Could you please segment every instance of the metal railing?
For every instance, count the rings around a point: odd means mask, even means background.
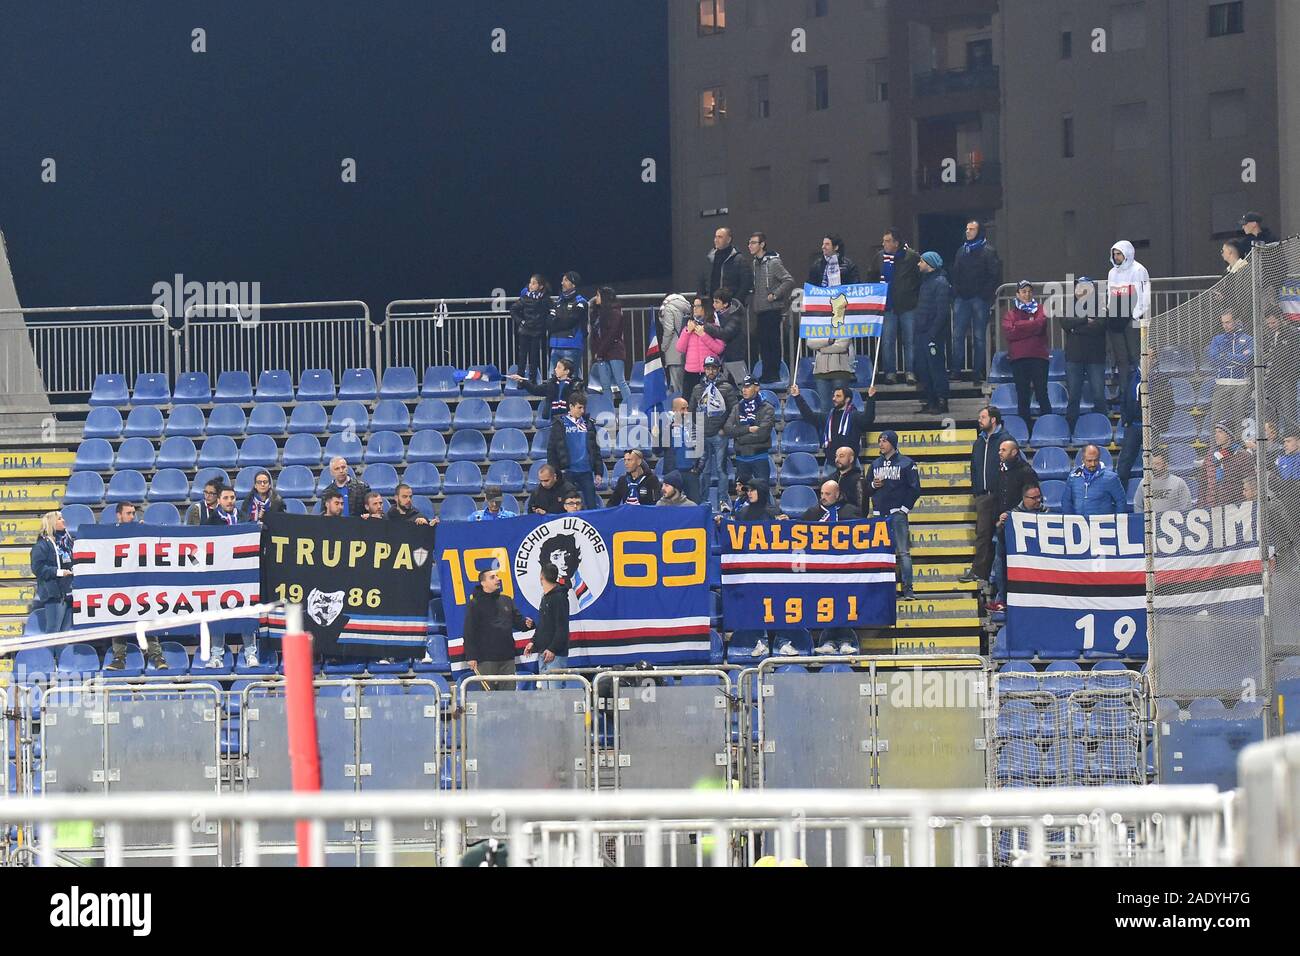
[[[1289,736],[1248,746],[1238,758],[1239,796],[1240,810],[1236,838],[1241,850],[1241,864],[1249,866],[1300,866],[1300,735]]]
[[[1001,164],[997,162],[959,163],[953,171],[956,175],[951,180],[945,177],[949,171],[942,165],[920,165],[916,170],[916,186],[918,190],[948,189],[980,185],[985,186],[996,186],[1001,184]]]
[[[938,70],[913,75],[913,95],[917,98],[978,90],[998,90],[1000,71],[998,65],[968,69]]]
[[[464,852],[466,827],[476,820],[491,821],[492,834],[507,841],[510,866],[614,864],[603,852],[605,834],[632,835],[644,849],[646,866],[661,866],[665,836],[693,833],[701,849],[693,854],[715,867],[748,861],[735,844],[756,830],[773,834],[772,857],[795,860],[830,834],[842,839],[844,850],[828,862],[850,866],[868,866],[867,842],[873,830],[901,837],[903,865],[1120,865],[1217,866],[1231,862],[1236,854],[1231,817],[1232,797],[1210,786],[991,791],[980,790],[920,791],[511,791],[408,793],[127,794],[119,796],[18,797],[0,803],[4,819],[29,822],[36,832],[34,860],[41,866],[59,865],[55,824],[66,820],[103,823],[105,864],[124,866],[126,827],[135,822],[170,822],[175,866],[192,865],[191,822],[196,818],[238,826],[242,865],[259,866],[263,855],[260,829],[267,824],[304,820],[311,821],[310,855],[315,866],[324,865],[326,825],[362,817],[373,820],[374,865],[394,865],[397,823],[431,818],[440,821],[441,864],[456,866]],[[555,843],[557,833],[571,838]]]

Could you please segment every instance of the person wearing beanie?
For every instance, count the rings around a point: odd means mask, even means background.
[[[745,484],[745,504],[737,511],[733,512],[733,519],[743,522],[764,522],[774,520],[782,520],[786,518],[771,502],[769,485],[766,481],[758,478],[750,478]]]
[[[550,364],[563,357],[571,361],[575,370],[580,370],[585,345],[588,326],[588,301],[577,291],[582,278],[575,270],[564,273],[561,282],[561,293],[551,314],[549,329]]]
[[[1214,449],[1204,457],[1204,475],[1199,503],[1201,507],[1214,507],[1241,502],[1244,496],[1244,479],[1254,476],[1255,469],[1251,454],[1236,439],[1228,422],[1222,421],[1215,425],[1213,433]]]
[[[912,562],[910,551],[910,532],[908,515],[921,495],[920,479],[912,460],[898,452],[898,433],[888,428],[879,437],[880,456],[868,467],[863,484],[864,494],[869,497],[871,513],[887,519],[899,567],[903,600],[914,600]]]
[[[972,220],[966,224],[966,241],[957,252],[949,269],[954,299],[952,354],[951,362],[954,373],[963,367],[968,333],[973,340],[974,354],[972,369],[972,383],[978,387],[987,379],[987,333],[991,309],[1001,280],[1002,264],[997,252],[987,240],[978,221]]]
[[[681,472],[674,470],[664,476],[661,483],[662,491],[661,498],[659,502],[660,506],[694,506],[695,504],[684,492],[684,478]]]
[[[952,288],[943,270],[943,259],[936,251],[927,251],[922,255],[919,267],[922,277],[919,295],[915,312],[914,327],[917,345],[917,360],[918,378],[927,397],[921,413],[947,413],[949,392],[947,362],[947,349],[951,334],[951,314]]]
[[[1096,290],[1092,279],[1080,275],[1075,282],[1073,303],[1059,319],[1065,338],[1066,375],[1069,398],[1066,415],[1071,430],[1078,419],[1086,379],[1089,396],[1097,412],[1105,415],[1108,408],[1105,388],[1107,339],[1105,320],[1097,306]]]
[[[1019,416],[1027,422],[1031,421],[1030,410],[1031,392],[1037,396],[1040,415],[1053,413],[1048,394],[1049,351],[1048,346],[1048,320],[1043,307],[1034,294],[1032,283],[1023,279],[1017,284],[1016,298],[1002,318],[1002,329],[1008,344],[1009,358],[1015,382]]]

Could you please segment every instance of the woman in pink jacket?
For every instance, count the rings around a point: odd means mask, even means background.
[[[692,316],[678,336],[677,348],[685,357],[684,361],[683,394],[689,397],[703,376],[703,362],[708,355],[721,355],[726,346],[726,341],[706,335],[703,328],[708,324],[717,324],[712,314],[706,307],[704,298],[696,296],[693,302]]]
[[[1030,419],[1030,393],[1031,387],[1037,396],[1040,414],[1051,414],[1053,410],[1048,397],[1049,341],[1048,319],[1042,305],[1034,296],[1032,283],[1022,279],[1017,286],[1016,299],[1002,318],[1002,330],[1008,344],[1009,356],[1016,388],[1019,416],[1028,423]]]

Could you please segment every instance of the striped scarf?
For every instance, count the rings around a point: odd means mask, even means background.
[[[751,399],[742,399],[738,405],[738,421],[747,426],[757,425],[756,421],[757,409],[761,400],[761,396],[756,396]]]
[[[561,380],[556,378],[556,396],[551,405],[551,409],[552,415],[563,414],[567,413],[568,409],[568,402],[567,397],[573,386],[573,381],[570,379]]]
[[[851,399],[845,403],[838,425],[833,428],[832,424],[834,416],[834,409],[828,414],[823,445],[828,448],[836,434],[841,437],[847,436],[853,412],[853,405]]]
[[[634,479],[629,475],[625,476],[627,480],[628,490],[624,500],[624,504],[640,505],[639,494],[640,487],[645,479],[644,473],[641,477]]]
[[[1037,313],[1039,306],[1039,301],[1035,298],[1026,303],[1016,299],[1014,303],[1016,308],[1031,316]]]
[[[839,503],[828,507],[823,505],[823,514],[820,521],[825,522],[837,522],[839,519],[838,515],[839,511]]]
[[[260,498],[254,493],[251,499],[251,505],[250,512],[251,520],[258,523],[262,523],[267,508],[269,504],[269,496],[265,499]]]

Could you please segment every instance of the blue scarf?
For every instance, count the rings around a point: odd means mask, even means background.
[[[644,474],[639,478],[634,479],[629,475],[625,476],[627,480],[628,487],[628,491],[624,501],[625,504],[639,505],[639,491],[641,483],[646,479]]]
[[[824,522],[835,522],[839,520],[838,514],[839,510],[839,503],[828,507],[823,505],[823,515],[820,520]]]
[[[261,498],[254,492],[251,499],[251,503],[250,516],[253,521],[259,523],[262,521],[270,500],[269,493],[266,499]]]
[[[853,412],[853,405],[850,399],[843,408],[841,419],[833,432],[842,437],[847,436]],[[833,436],[832,421],[834,414],[834,408],[828,415],[823,445],[829,448]]]
[[[1027,303],[1022,302],[1017,298],[1014,303],[1015,307],[1020,310],[1031,316],[1037,313],[1040,304],[1036,298],[1032,299]]]
[[[761,396],[756,396],[751,399],[741,399],[738,405],[739,410],[738,421],[748,426],[756,425],[756,421],[757,409],[761,400]]]
[[[60,568],[72,566],[72,540],[71,535],[65,532],[57,532],[53,537],[53,543],[56,553],[56,557]]]
[[[546,296],[545,290],[539,290],[534,292],[525,287],[521,292],[521,298],[541,299]]]
[[[1086,488],[1089,488],[1094,481],[1101,476],[1105,469],[1105,462],[1099,462],[1098,467],[1095,471],[1090,472],[1087,468],[1081,468],[1080,471]]]

